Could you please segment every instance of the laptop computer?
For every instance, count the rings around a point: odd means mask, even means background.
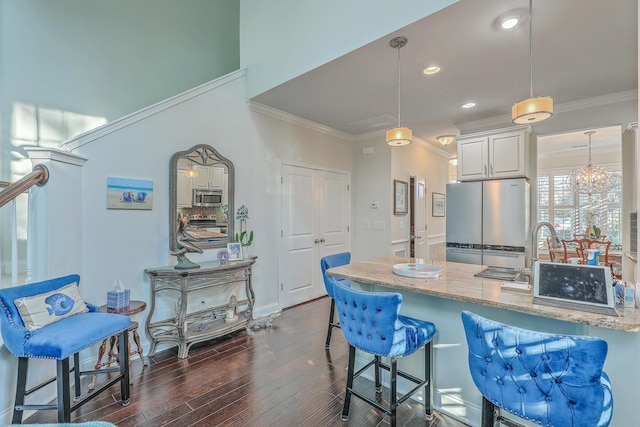
[[[557,263],[538,261],[535,266],[534,279],[534,303],[538,304],[613,316],[617,316],[615,309],[615,298],[610,267],[606,266],[582,265]]]

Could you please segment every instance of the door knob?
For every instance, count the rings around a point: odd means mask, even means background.
[[[319,239],[315,239],[314,242],[316,244],[317,244],[321,241]]]
[[[322,238],[321,237],[320,242],[324,243],[326,241],[324,240],[326,239]]]
[[[423,237],[421,236],[415,236],[416,239],[420,239]]]

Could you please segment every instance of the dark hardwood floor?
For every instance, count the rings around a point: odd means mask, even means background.
[[[186,360],[177,359],[175,347],[158,353],[144,369],[139,359],[133,362],[132,373],[131,404],[123,408],[119,402],[119,385],[115,386],[73,413],[72,422],[96,420],[108,421],[121,427],[192,426],[355,426],[387,426],[390,419],[357,398],[352,398],[349,421],[344,423],[340,420],[346,377],[348,346],[340,331],[334,328],[330,350],[325,351],[324,346],[328,313],[330,300],[326,297],[285,310],[274,322],[273,327],[256,331],[250,338],[243,332],[192,347]],[[410,400],[398,410],[398,426],[460,427],[465,425],[437,413],[431,424],[424,420],[422,404]],[[24,421],[31,423],[55,422],[55,411],[40,411]],[[360,385],[373,389],[371,381],[362,378]],[[91,378],[85,378],[83,384],[84,392]],[[386,400],[389,391],[385,388],[382,393]]]

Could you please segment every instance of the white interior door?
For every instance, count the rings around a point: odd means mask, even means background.
[[[348,175],[303,167],[282,165],[282,212],[281,223],[282,235],[280,265],[280,303],[283,308],[313,299],[326,294],[320,268],[320,260],[323,256],[350,250],[349,227],[350,204]]]
[[[428,259],[429,256],[428,249],[426,228],[427,203],[425,178],[416,178],[414,201],[415,217],[414,232],[415,258]]]

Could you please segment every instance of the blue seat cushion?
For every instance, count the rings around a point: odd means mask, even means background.
[[[411,326],[415,328],[415,333],[407,333],[407,339],[415,340],[411,346],[417,350],[433,339],[436,333],[436,328],[434,324],[428,321],[424,321],[401,315],[398,315],[398,320],[406,326]]]
[[[23,353],[15,356],[40,358],[63,359],[70,356],[87,347],[129,328],[131,324],[129,317],[117,314],[107,313],[85,313],[74,315],[51,324],[29,334],[24,344]]]

